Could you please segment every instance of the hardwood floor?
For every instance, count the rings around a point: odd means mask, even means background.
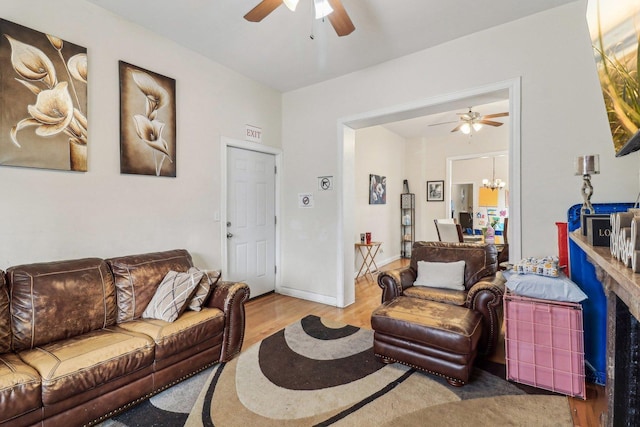
[[[277,294],[270,294],[250,300],[246,305],[246,325],[243,349],[247,348],[308,314],[312,314],[347,324],[371,329],[370,316],[372,311],[380,304],[381,290],[376,283],[369,278],[362,277],[355,282],[356,302],[350,306],[343,309]],[[593,384],[587,384],[587,400],[576,398],[567,398],[571,409],[574,425],[583,427],[600,426],[606,409],[606,399],[604,387]],[[409,260],[403,259],[385,266],[382,270],[400,267],[408,264]],[[504,351],[500,351],[491,359],[504,364]]]

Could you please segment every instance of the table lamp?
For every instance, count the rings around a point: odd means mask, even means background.
[[[583,204],[581,208],[581,214],[590,214],[594,213],[594,209],[590,201],[593,191],[593,187],[590,182],[591,174],[600,174],[599,165],[599,155],[587,155],[576,157],[576,170],[575,175],[581,175],[583,178],[583,182],[581,190],[583,200]]]

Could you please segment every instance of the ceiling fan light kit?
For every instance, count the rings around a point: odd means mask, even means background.
[[[463,134],[468,135],[470,134],[472,130],[476,132],[478,132],[484,126],[480,123],[475,122],[477,123],[464,122],[459,128],[459,129]]]

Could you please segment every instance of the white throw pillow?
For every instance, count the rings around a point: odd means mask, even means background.
[[[145,309],[142,315],[143,318],[153,318],[172,322],[176,320],[186,307],[187,302],[191,299],[195,292],[197,287],[203,276],[204,272],[197,270],[191,269],[187,272],[183,272],[169,271],[158,287],[153,297]]]
[[[418,261],[418,276],[413,286],[422,286],[449,289],[462,291],[465,290],[464,283],[465,260],[453,262],[438,262]]]
[[[586,294],[576,284],[563,274],[561,274],[557,277],[550,277],[538,275],[524,274],[510,274],[506,283],[508,289],[518,295],[533,298],[565,302],[579,302],[588,298]]]

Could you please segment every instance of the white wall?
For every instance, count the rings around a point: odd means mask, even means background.
[[[281,136],[281,94],[244,77],[82,0],[2,0],[1,18],[59,37],[87,48],[89,60],[89,122],[88,173],[76,173],[24,168],[0,167],[0,187],[3,201],[0,217],[0,268],[22,263],[92,256],[105,257],[182,247],[191,251],[197,264],[203,267],[220,267],[220,223],[213,218],[220,209],[220,136],[243,139],[245,123],[263,127],[264,144],[279,147]],[[176,79],[177,92],[177,177],[173,179],[119,174],[119,98],[118,59]]]
[[[449,186],[446,176],[446,158],[487,153],[507,150],[510,130],[509,122],[505,119],[505,125],[498,127],[486,127],[469,138],[460,132],[451,133],[435,138],[423,138],[407,141],[407,169],[410,173],[410,182],[414,182],[412,191],[416,192],[416,240],[434,241],[438,239],[433,219],[450,217],[449,209],[445,200],[441,202],[426,201],[426,181],[432,181],[445,180],[445,187],[448,192]],[[473,182],[466,178],[453,175],[454,183],[460,183]],[[491,166],[481,177],[491,178]],[[508,172],[503,175],[506,179]],[[475,174],[475,168],[468,168],[473,170]],[[480,175],[484,171],[478,171]]]
[[[354,242],[359,241],[361,232],[372,232],[372,240],[382,242],[380,249],[375,259],[378,266],[384,265],[400,257],[400,197],[403,187],[403,179],[406,179],[405,156],[405,139],[390,131],[380,126],[375,126],[356,131],[355,160],[355,229]],[[386,204],[376,204],[370,205],[367,191],[370,174],[385,176],[387,193]],[[360,268],[362,257],[356,251],[355,262],[356,270]]]
[[[593,179],[595,190],[593,202],[634,201],[638,190],[638,153],[617,160],[614,155],[585,18],[586,0],[576,2],[332,80],[284,94],[283,101],[283,145],[285,157],[282,209],[287,228],[282,239],[283,283],[292,288],[300,288],[313,298],[342,302],[341,290],[348,274],[342,271],[342,259],[348,268],[352,263],[341,233],[344,228],[347,239],[355,232],[352,215],[346,207],[343,224],[342,190],[347,201],[354,190],[348,186],[317,201],[315,209],[302,211],[296,208],[295,194],[314,188],[317,176],[332,175],[337,177],[336,183],[351,182],[349,176],[342,176],[343,159],[351,160],[351,136],[345,139],[346,152],[342,152],[340,123],[354,117],[515,78],[521,77],[521,165],[516,165],[521,174],[522,256],[557,252],[555,221],[565,220],[568,207],[581,202],[579,179],[573,175],[573,157],[584,153],[600,155],[602,173]],[[443,176],[446,165],[441,165],[435,176]],[[353,293],[347,291],[343,303],[349,303]],[[351,167],[348,163],[344,169],[350,174]]]

